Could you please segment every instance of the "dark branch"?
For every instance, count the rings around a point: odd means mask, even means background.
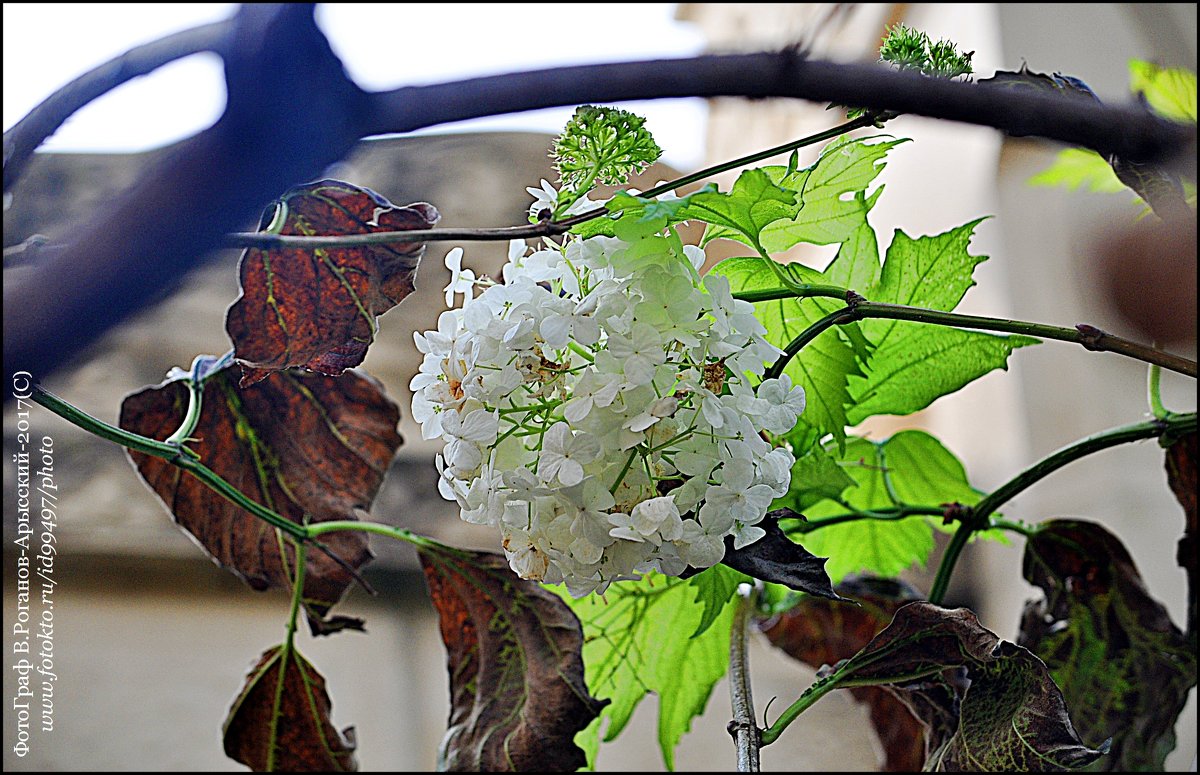
[[[267,203],[296,182],[317,177],[325,166],[345,156],[357,140],[365,94],[351,83],[313,19],[311,6],[245,4],[238,13],[225,60],[228,89],[228,108],[216,125],[184,143],[140,179],[131,189],[70,236],[65,249],[4,283],[5,374],[24,369],[43,379],[122,319],[162,297],[222,241],[224,235],[252,223]]]
[[[994,127],[1018,135],[1040,136],[1135,160],[1160,161],[1171,157],[1195,138],[1195,128],[1168,122],[1138,107],[1114,107],[997,85],[936,79],[872,64],[844,64],[801,59],[792,51],[578,66],[507,74],[371,94],[372,112],[362,130],[368,134],[397,133],[477,117],[557,106],[658,98],[736,96],[755,98],[784,97],[862,106]]]
[[[33,152],[75,112],[114,88],[178,59],[202,52],[220,52],[232,26],[229,20],[201,26],[174,34],[135,48],[78,77],[40,103],[3,135],[4,171],[4,191],[9,191],[23,173]]]

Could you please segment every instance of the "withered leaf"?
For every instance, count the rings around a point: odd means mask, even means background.
[[[1123,543],[1098,524],[1069,520],[1046,521],[1026,545],[1023,566],[1024,578],[1044,590],[1045,598],[1026,603],[1018,642],[1045,660],[1085,740],[1112,738],[1111,754],[1092,767],[1104,771],[1164,770],[1165,758],[1175,747],[1174,727],[1196,681],[1196,656],[1194,648],[1172,622],[1165,608],[1151,597]]]
[[[400,411],[373,379],[351,372],[338,379],[296,372],[277,372],[247,389],[238,388],[236,369],[230,366],[209,374],[204,382],[203,409],[189,447],[199,454],[201,462],[254,501],[297,523],[356,519],[355,510],[369,508],[401,439],[396,430]],[[257,590],[292,586],[295,549],[276,535],[276,530],[219,495],[190,474],[160,458],[129,451],[134,466],[184,530],[193,536],[218,564],[225,566]],[[181,425],[189,401],[186,380],[176,378],[126,397],[121,407],[120,427],[161,441]],[[308,551],[304,596],[309,617],[320,617],[339,600],[352,579],[349,572],[321,551]],[[364,532],[337,532],[322,537],[323,544],[355,570],[372,558]]]
[[[259,772],[270,771],[298,772],[323,771],[353,771],[357,769],[353,728],[347,728],[340,735],[330,722],[331,704],[322,675],[295,649],[286,649],[281,645],[267,650],[248,674],[245,685],[231,707],[223,728],[224,750],[229,757]]]
[[[790,610],[757,623],[772,644],[794,658],[814,668],[830,665],[854,655],[891,621],[894,613],[902,605],[922,598],[919,592],[902,581],[868,576],[850,576],[835,587],[837,594],[858,602],[858,606],[819,597],[805,596]],[[868,706],[872,724],[881,742],[885,754],[884,771],[919,771],[925,760],[925,737],[922,725],[903,703],[882,687],[864,686],[849,689],[856,700]]]
[[[908,703],[913,712],[936,715],[928,720],[930,756],[924,766],[929,771],[1049,771],[1085,766],[1105,752],[1085,747],[1075,733],[1062,696],[1041,660],[1022,647],[1003,641],[980,625],[974,614],[966,609],[944,609],[926,602],[913,602],[898,609],[890,625],[869,642],[859,653],[824,674],[822,681],[832,681],[841,686],[888,684],[916,688],[921,699]],[[944,675],[947,668],[965,666],[969,685],[962,695],[945,691]],[[958,726],[948,738],[935,739],[940,730],[947,731],[957,703]]]
[[[726,548],[722,564],[758,579],[784,585],[795,590],[833,599],[841,599],[834,591],[829,577],[825,570],[826,558],[815,556],[787,537],[777,523],[780,518],[804,518],[790,509],[780,509],[771,512],[757,525],[767,533],[762,538],[740,549],[734,549],[732,537],[726,537]]]
[[[243,366],[242,386],[251,385],[277,370],[298,366],[335,377],[362,362],[376,332],[376,318],[394,306],[414,290],[413,279],[425,243],[394,243],[390,244],[316,249],[246,249],[240,263],[241,295],[227,312],[226,328],[235,346],[235,357]],[[324,236],[432,228],[441,217],[433,206],[422,202],[399,208],[375,192],[339,181],[324,180],[290,189],[266,212],[259,231],[283,235]]]
[[[439,771],[573,771],[586,764],[585,752],[574,743],[575,734],[592,723],[607,702],[593,698],[586,687],[581,651],[583,640],[581,624],[565,602],[533,581],[522,580],[511,571],[504,556],[485,552],[421,549],[419,553],[446,649],[451,693],[451,710],[447,732],[439,752]]]

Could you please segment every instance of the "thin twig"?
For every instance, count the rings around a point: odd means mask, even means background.
[[[760,731],[756,723],[750,679],[748,648],[748,625],[755,603],[756,591],[751,587],[744,595],[739,588],[731,633],[729,681],[733,720],[729,723],[728,729],[735,743],[738,772],[759,772]]]
[[[1197,378],[1197,362],[1108,333],[1087,324],[1080,324],[1072,328],[1008,319],[968,315],[899,305],[865,301],[855,296],[847,307],[834,311],[813,323],[784,348],[784,354],[764,373],[764,378],[778,377],[792,358],[824,331],[835,326],[846,325],[864,319],[894,319],[959,328],[1015,333],[1080,344],[1089,350],[1112,352],[1146,362],[1193,378]]]
[[[575,226],[608,214],[607,208],[600,206],[563,220],[513,226],[478,228],[443,228],[326,236],[281,235],[266,233],[234,233],[226,236],[225,243],[228,247],[266,250],[292,248],[309,249],[443,241],[503,241],[557,236],[565,233]],[[808,136],[761,151],[708,167],[661,184],[641,194],[645,198],[652,198],[733,169],[739,168],[775,156],[831,139],[874,124],[876,117],[867,115]],[[64,249],[64,245],[50,244],[44,235],[33,235],[21,243],[4,249],[4,267],[9,268],[31,264],[55,256]],[[845,292],[835,288],[837,298],[843,297]]]

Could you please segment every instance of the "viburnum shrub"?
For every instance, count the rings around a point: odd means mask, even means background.
[[[529,226],[471,231],[467,238],[510,240],[507,261],[495,279],[464,268],[461,247],[447,252],[446,312],[415,340],[423,356],[410,405],[426,439],[441,439],[438,487],[467,521],[495,527],[504,555],[452,548],[397,525],[363,520],[399,445],[399,409],[379,383],[356,369],[380,330],[377,318],[408,295],[425,242],[448,238],[429,203],[397,206],[361,186],[328,179],[291,188],[267,209],[259,234],[241,235],[240,294],[225,318],[233,348],[125,398],[116,428],[33,386],[32,399],[91,432],[125,446],[140,475],[210,555],[256,589],[290,589],[286,639],[263,652],[234,700],[223,730],[227,755],[257,770],[353,770],[355,739],[334,728],[324,679],[296,645],[301,613],[315,636],[363,628],[363,621],[331,612],[370,559],[369,533],[416,546],[447,651],[452,707],[437,765],[452,770],[572,770],[595,763],[599,742],[618,737],[647,693],[659,694],[658,739],[666,765],[720,678],[730,676],[737,766],[746,771],[800,714],[835,688],[854,688],[884,741],[887,769],[1046,770],[1084,766],[1112,770],[1160,769],[1174,744],[1174,724],[1196,682],[1195,561],[1196,414],[1165,409],[1158,386],[1164,368],[1195,379],[1196,362],[1083,325],[1072,328],[954,312],[986,257],[970,252],[979,219],[922,237],[896,230],[884,252],[868,217],[883,191],[873,184],[902,138],[846,135],[889,121],[898,114],[855,105],[846,124],[643,192],[623,189],[601,203],[588,197],[598,183],[621,184],[661,154],[640,118],[616,108],[584,106],[571,119],[552,151],[561,179],[530,188]],[[854,428],[875,415],[908,415],[1007,363],[1016,351],[1044,340],[1071,342],[1148,362],[1152,417],[1095,434],[1037,461],[986,494],[971,485],[963,464],[934,436],[910,429],[881,440],[855,435]],[[1166,446],[1167,479],[1189,517],[1178,557],[1192,589],[1185,631],[1147,591],[1121,540],[1098,524],[1064,518],[1032,524],[998,514],[1013,497],[1075,459],[1145,438]],[[1023,576],[1045,594],[1024,609],[1018,643],[1003,642],[968,610],[941,606],[966,543],[1004,534],[1025,541]],[[1065,156],[1040,182],[1124,182],[1168,224],[1194,227],[1194,186],[1167,167],[1094,156]],[[818,680],[770,722],[752,710],[745,644],[752,623],[779,649],[820,669]],[[888,31],[880,59],[919,78],[965,78],[972,57],[902,25]],[[1135,64],[1135,84],[1147,105],[1195,124],[1195,75]],[[1079,79],[1023,70],[989,78],[1002,86],[1095,101]],[[898,581],[896,575],[931,558],[938,530],[952,532],[927,593]],[[835,246],[836,256],[822,269],[776,260],[801,243]],[[744,252],[705,271],[707,245],[718,239],[739,243]],[[735,184],[676,195],[683,185],[742,166]],[[823,142],[818,159],[801,168],[797,148]],[[679,226],[702,226],[700,244],[685,244]],[[791,151],[784,164],[749,165]]]

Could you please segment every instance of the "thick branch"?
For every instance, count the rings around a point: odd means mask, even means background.
[[[1136,107],[1116,107],[991,84],[935,79],[874,64],[845,64],[805,59],[790,51],[579,66],[515,73],[371,94],[372,110],[362,130],[368,134],[398,133],[477,117],[566,105],[659,98],[736,96],[756,98],[784,97],[861,106],[995,127],[1017,135],[1038,136],[1091,148],[1106,156],[1114,153],[1133,160],[1161,161],[1174,155],[1195,138],[1195,129],[1166,121]]]
[[[219,52],[233,27],[230,21],[223,21],[189,29],[132,49],[73,80],[40,103],[3,135],[4,171],[4,191],[8,192],[22,174],[35,149],[58,130],[67,119],[84,106],[120,85],[171,62],[201,52]]]
[[[352,84],[312,18],[312,8],[298,5],[275,6],[247,4],[238,12],[226,60],[228,109],[217,125],[186,142],[147,174],[126,194],[73,234],[63,251],[4,283],[5,373],[27,370],[41,380],[118,322],[163,296],[220,243],[224,234],[249,224],[267,203],[297,181],[317,177],[325,166],[345,156],[355,142],[365,94]]]

